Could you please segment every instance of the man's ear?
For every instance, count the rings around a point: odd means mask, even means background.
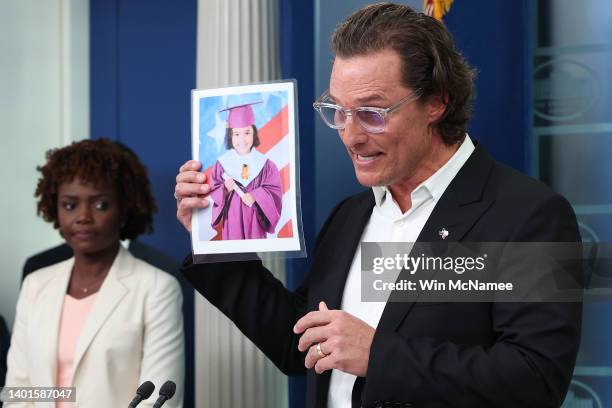
[[[435,124],[439,122],[442,118],[446,110],[448,100],[449,99],[445,96],[434,95],[429,98],[428,102],[428,118],[430,124]]]

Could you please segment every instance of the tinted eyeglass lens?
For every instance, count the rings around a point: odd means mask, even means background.
[[[345,117],[342,111],[331,107],[323,106],[320,109],[320,113],[322,117],[327,124],[332,127],[340,127],[344,126],[345,121]]]
[[[354,112],[363,127],[370,131],[375,132],[381,132],[384,128],[385,124],[385,120],[383,116],[379,112],[366,110],[362,110]]]
[[[334,120],[333,122],[335,126],[344,128],[346,121],[346,116],[344,112],[340,109],[332,109],[335,111],[334,114]]]

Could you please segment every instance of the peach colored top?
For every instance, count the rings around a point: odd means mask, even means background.
[[[57,363],[57,373],[56,377],[57,387],[68,387],[72,386],[74,356],[78,339],[96,298],[97,293],[96,293],[81,299],[77,299],[69,295],[65,295],[60,322],[60,326],[58,338]],[[57,401],[56,408],[72,407],[72,403]]]

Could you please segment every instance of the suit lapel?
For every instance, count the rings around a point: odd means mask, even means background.
[[[344,287],[355,253],[360,242],[363,231],[370,217],[374,203],[374,199],[373,195],[370,191],[359,196],[359,200],[349,209],[346,214],[342,214],[342,224],[333,227],[334,231],[329,231],[330,236],[339,237],[340,241],[333,247],[324,260],[324,265],[320,266],[325,272],[323,277],[323,281],[317,293],[321,300],[325,301],[330,309],[340,309]],[[318,266],[313,266],[314,270]]]
[[[418,237],[417,242],[439,242],[443,240],[441,232],[444,228],[448,233],[445,239],[451,242],[462,241],[473,226],[495,199],[485,196],[485,187],[494,162],[479,144],[475,150],[441,197]],[[415,292],[411,300],[398,302],[389,301],[386,305],[380,320],[377,330],[386,331],[395,331],[412,308],[419,294]],[[398,279],[402,279],[401,273]]]
[[[74,359],[73,378],[76,378],[76,374],[82,359],[84,355],[97,333],[128,291],[121,279],[132,270],[132,258],[121,245],[119,251],[103,284],[98,293],[90,314],[87,318],[77,342]]]
[[[44,384],[52,385],[56,385],[58,339],[59,333],[59,329],[63,305],[72,268],[74,261],[74,257],[61,263],[53,267],[58,269],[47,285],[48,289],[43,297],[39,300],[40,304],[45,305],[42,318],[37,320],[40,322],[40,333],[47,333],[48,337],[45,341],[40,341],[41,351],[40,357],[43,362],[39,367],[46,367],[45,376],[47,380]]]

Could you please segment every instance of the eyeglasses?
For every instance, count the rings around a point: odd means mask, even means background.
[[[380,133],[384,131],[386,126],[386,116],[404,104],[411,102],[417,99],[421,96],[421,90],[417,89],[409,95],[403,98],[388,108],[368,107],[359,107],[352,109],[347,109],[335,104],[330,100],[329,91],[325,91],[313,104],[314,109],[318,112],[326,125],[333,129],[341,130],[345,129],[348,116],[353,116],[362,129],[369,133]]]

